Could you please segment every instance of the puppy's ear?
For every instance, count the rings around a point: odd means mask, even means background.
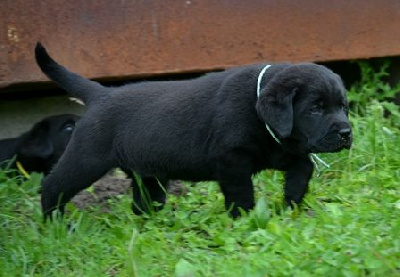
[[[279,138],[285,138],[289,137],[292,131],[293,125],[293,99],[298,89],[294,87],[281,86],[274,84],[274,82],[265,87],[265,89],[261,91],[260,97],[257,102],[256,107],[257,113],[260,119],[267,124],[276,133]]]
[[[47,129],[43,129],[37,128],[40,126],[35,126],[31,131],[27,133],[23,139],[22,143],[20,145],[17,153],[26,157],[46,159],[50,157],[54,153],[54,148],[52,143],[48,135]]]

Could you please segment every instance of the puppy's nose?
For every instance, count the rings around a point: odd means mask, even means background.
[[[342,139],[348,139],[350,137],[351,133],[351,129],[349,128],[346,128],[339,130],[339,135],[340,135]]]

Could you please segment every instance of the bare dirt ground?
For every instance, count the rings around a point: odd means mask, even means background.
[[[94,183],[90,189],[82,191],[74,197],[71,201],[79,209],[86,209],[93,206],[99,206],[101,211],[105,212],[109,212],[109,202],[108,200],[116,197],[120,195],[125,195],[131,193],[130,186],[131,180],[123,176],[113,176],[112,174],[108,174],[95,183]],[[172,194],[179,195],[185,194],[187,190],[183,185],[182,181],[170,181],[168,192]]]

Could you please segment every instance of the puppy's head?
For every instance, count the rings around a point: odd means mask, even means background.
[[[339,76],[323,66],[312,64],[287,65],[273,74],[270,80],[266,80],[266,84],[262,90],[256,108],[260,119],[269,125],[279,138],[293,151],[301,153],[309,153],[336,152],[346,148],[350,148],[352,141],[351,127],[348,118],[348,104],[345,89]]]
[[[17,160],[23,164],[26,170],[48,173],[53,165],[56,163],[63,153],[70,139],[76,123],[80,117],[70,114],[64,114],[62,115],[50,116],[36,123],[31,130],[26,133],[22,136],[20,144],[17,151]]]

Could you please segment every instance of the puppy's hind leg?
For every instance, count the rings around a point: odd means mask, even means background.
[[[87,151],[91,149],[83,149],[75,146],[79,144],[72,140],[67,150],[51,172],[42,182],[42,190],[41,201],[43,213],[45,221],[49,216],[51,219],[51,212],[58,208],[63,215],[65,204],[80,191],[88,187],[105,174],[113,167],[111,162],[103,156],[99,156],[99,153]]]
[[[254,207],[254,190],[251,178],[252,166],[251,162],[245,157],[238,155],[227,157],[225,159],[221,160],[219,166],[218,164],[217,176],[221,189],[225,197],[225,208],[230,211],[232,217],[235,218],[240,216],[240,209],[241,209],[247,212]]]
[[[137,174],[135,177],[133,173],[128,173],[128,175],[132,180],[131,184],[133,196],[132,211],[137,215],[144,213],[148,213],[152,211],[156,212],[163,209],[164,205],[166,201],[166,192],[168,181],[163,179],[158,179],[154,177],[148,177],[140,178]]]

